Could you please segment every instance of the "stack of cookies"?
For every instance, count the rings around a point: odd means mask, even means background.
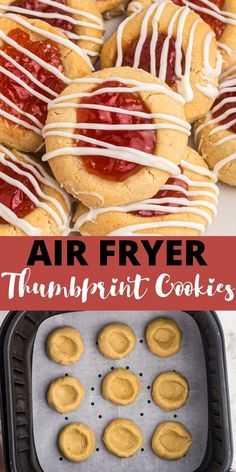
[[[13,2],[1,0],[2,17],[0,23],[1,48],[0,53],[0,157],[1,161],[0,234],[68,234],[73,230],[85,235],[170,235],[189,236],[203,233],[217,212],[218,194],[217,179],[234,186],[236,182],[236,106],[236,5],[234,0],[141,0],[128,2],[123,0],[90,0],[85,2],[77,0],[18,0]],[[108,23],[104,24],[102,16],[109,17],[124,13],[126,8],[126,13],[114,34],[104,43],[104,32]],[[197,150],[190,149],[189,144],[193,128]],[[12,203],[4,194],[17,195]],[[71,211],[72,199],[76,202],[74,215]]]

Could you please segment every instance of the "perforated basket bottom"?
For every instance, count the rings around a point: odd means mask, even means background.
[[[207,445],[208,423],[207,385],[205,359],[200,332],[194,320],[188,315],[182,312],[156,312],[83,312],[63,314],[49,318],[41,324],[36,336],[33,352],[32,383],[33,391],[33,417],[34,439],[39,462],[44,472],[53,470],[71,472],[78,470],[84,472],[97,471],[101,468],[105,471],[120,472],[120,468],[126,471],[134,472],[194,472],[202,463]],[[161,460],[155,456],[151,448],[151,437],[157,425],[162,421],[180,421],[187,427],[193,437],[193,444],[188,454],[182,460],[171,462]],[[107,424],[116,417],[130,418],[140,427],[144,435],[144,443],[142,448],[133,458],[120,459],[107,452],[102,441],[102,433]],[[57,446],[57,436],[63,426],[73,421],[86,423],[94,430],[96,437],[96,451],[88,461],[78,464],[72,463],[62,458]],[[163,412],[151,399],[151,386],[154,379],[159,373],[168,370],[176,370],[187,377],[190,388],[190,396],[187,403],[182,409],[169,413]],[[73,326],[79,330],[85,342],[85,352],[78,364],[64,367],[50,361],[45,352],[45,341],[50,332],[60,326]],[[145,329],[148,322],[159,316],[167,316],[175,320],[183,332],[183,341],[181,351],[173,357],[162,359],[155,356],[148,350],[145,341]],[[101,382],[104,375],[116,366],[128,368],[138,375],[142,383],[142,390],[136,402],[132,405],[125,407],[118,407],[103,399],[101,395]],[[137,337],[136,348],[130,356],[120,361],[110,361],[101,355],[96,347],[97,334],[104,325],[117,321],[127,323],[131,326]],[[56,378],[69,374],[76,376],[84,385],[86,392],[84,403],[75,411],[62,416],[47,406],[46,394],[49,383]]]

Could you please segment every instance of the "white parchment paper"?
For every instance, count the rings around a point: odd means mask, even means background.
[[[48,319],[41,324],[36,336],[33,352],[32,380],[33,384],[33,419],[34,439],[39,462],[44,472],[59,471],[65,472],[88,471],[120,472],[120,470],[135,472],[193,472],[200,466],[206,450],[208,427],[208,405],[205,358],[200,333],[194,320],[188,315],[182,312],[82,312],[57,315]],[[164,421],[176,421],[184,424],[192,434],[193,444],[187,456],[177,462],[162,461],[153,454],[150,444],[152,435],[158,424]],[[143,451],[139,451],[132,459],[119,459],[107,452],[102,442],[102,433],[107,424],[116,417],[130,418],[140,427],[144,435]],[[95,432],[97,449],[89,460],[76,465],[62,458],[57,446],[57,437],[62,427],[73,421],[87,423]],[[188,402],[182,409],[169,413],[164,412],[152,401],[150,388],[155,377],[160,373],[168,370],[175,370],[183,374],[188,380],[190,388],[190,396]],[[142,390],[135,404],[125,407],[118,407],[103,399],[101,395],[101,382],[104,375],[110,371],[111,367],[129,367],[142,380]],[[173,357],[162,359],[153,355],[146,346],[144,333],[148,322],[159,316],[168,316],[175,320],[183,332],[183,341],[181,351]],[[50,332],[60,326],[73,326],[80,331],[85,343],[85,352],[79,362],[72,366],[60,366],[48,359],[45,350],[45,342]],[[97,334],[104,325],[117,321],[127,323],[131,326],[137,337],[136,348],[130,356],[120,361],[110,361],[100,354],[96,345]],[[46,399],[47,387],[52,380],[66,374],[76,376],[83,384],[86,391],[85,400],[77,410],[66,415],[62,415],[49,408]]]

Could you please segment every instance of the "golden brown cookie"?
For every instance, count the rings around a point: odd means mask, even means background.
[[[188,136],[190,132],[189,126],[185,120],[182,102],[182,98],[161,82],[146,72],[125,67],[103,70],[78,81],[64,90],[60,97],[50,104],[47,124],[44,129],[47,153],[42,159],[48,161],[56,178],[63,187],[77,199],[81,200],[87,207],[104,207],[111,205],[123,204],[151,197],[166,181],[170,174],[179,174],[178,164],[185,154]]]
[[[159,425],[156,429],[152,438],[152,448],[155,454],[160,458],[166,460],[178,460],[185,456],[189,450],[192,444],[192,438],[188,430],[181,424],[177,422],[167,422]]]
[[[70,230],[69,227],[71,216],[71,202],[67,195],[60,187],[57,182],[53,179],[49,170],[35,159],[19,152],[7,149],[5,146],[0,145],[0,179],[1,183],[0,206],[0,236],[22,236],[26,235],[37,236],[54,236],[67,235]]]
[[[116,360],[121,359],[129,355],[133,350],[136,344],[136,337],[132,329],[127,325],[123,323],[112,323],[107,325],[99,332],[98,339],[98,348],[103,355],[107,358]]]
[[[60,1],[54,0],[53,4],[37,2],[36,0],[18,0],[16,3],[15,0],[1,0],[0,10],[1,14],[6,12],[20,14],[26,17],[42,20],[50,24],[55,28],[59,28],[67,37],[78,45],[93,61],[97,60],[99,54],[103,43],[104,27],[102,16],[93,0],[70,0]],[[52,15],[57,15],[53,19]]]
[[[141,447],[143,442],[143,437],[142,432],[134,422],[128,419],[124,418],[116,419],[109,423],[104,432],[103,437],[103,441],[108,451],[112,454],[122,458],[127,458],[132,456],[136,454]]]
[[[220,82],[220,94],[209,113],[198,121],[195,126],[195,141],[199,151],[205,159],[208,165],[216,174],[221,181],[229,185],[236,186],[236,118],[235,111],[236,89],[236,74],[234,66],[222,75]]]
[[[140,392],[141,387],[141,383],[138,377],[132,372],[126,369],[118,368],[107,374],[104,378],[102,384],[102,392],[103,396],[106,400],[110,401],[116,405],[120,405],[125,406],[135,402],[137,397]]]
[[[63,456],[70,461],[75,462],[81,462],[89,459],[92,455],[95,449],[96,440],[95,435],[91,428],[84,424],[80,423],[72,423],[63,428],[60,433],[58,437],[58,446]]]
[[[197,0],[171,0],[177,5],[182,6],[186,5],[187,6],[201,16],[202,19],[211,26],[216,36],[218,46],[223,57],[223,65],[224,69],[234,64],[236,59],[236,42],[235,38],[236,30],[236,4],[234,0],[215,0],[211,1]],[[133,0],[128,6],[128,15],[141,10],[150,4],[150,0]]]
[[[152,353],[160,357],[170,357],[174,355],[180,351],[182,342],[182,332],[179,328],[177,324],[174,320],[167,318],[160,318],[155,319],[147,325],[146,332],[146,340],[148,347]]]
[[[124,14],[126,6],[127,6],[130,0],[96,0],[96,3],[99,10],[105,17],[107,19],[112,18],[110,17],[118,16]]]
[[[203,158],[196,152],[189,147],[185,158],[181,163],[181,169],[182,173],[180,177],[168,179],[166,183],[153,198],[135,203],[121,206],[96,209],[88,209],[82,204],[78,204],[77,210],[74,217],[74,230],[78,231],[83,235],[99,236],[112,235],[117,235],[121,236],[145,234],[147,235],[184,236],[198,235],[204,232],[217,212],[218,198],[218,189],[215,184],[216,178],[209,170]]]
[[[46,343],[46,351],[49,358],[53,361],[62,365],[68,365],[73,364],[79,360],[82,355],[84,351],[84,343],[79,331],[72,327],[62,327],[54,330],[48,337]]]
[[[197,14],[186,7],[181,8],[173,3],[163,0],[145,1],[146,8],[134,13],[120,25],[118,29],[108,41],[104,44],[101,55],[101,68],[111,67],[130,66],[136,68],[141,68],[165,81],[174,90],[179,92],[185,99],[185,109],[187,120],[191,123],[208,111],[217,95],[218,79],[222,65],[222,57],[218,51],[215,36],[210,26],[202,20]]]
[[[161,408],[165,411],[168,412],[179,409],[185,405],[187,401],[189,394],[189,386],[187,381],[185,377],[179,373],[172,371],[159,374],[154,381],[152,387],[152,397],[155,403]]]
[[[92,71],[92,65],[90,59],[79,46],[71,41],[58,29],[41,20],[29,19],[14,13],[8,13],[0,19],[0,92],[1,96],[0,103],[0,143],[23,152],[35,152],[43,145],[42,129],[46,119],[48,103],[60,93],[75,77],[82,77]]]
[[[47,401],[49,406],[56,411],[60,413],[67,413],[74,410],[78,408],[83,401],[85,392],[83,386],[79,380],[72,376],[66,376],[57,379],[50,383],[47,393]]]

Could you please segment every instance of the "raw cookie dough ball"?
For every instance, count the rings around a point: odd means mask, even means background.
[[[105,399],[110,401],[116,405],[120,405],[125,406],[135,402],[137,397],[140,392],[141,387],[141,383],[138,377],[133,373],[126,369],[118,368],[113,371],[108,373],[104,378],[102,384],[102,394]]]
[[[166,318],[157,318],[150,323],[147,327],[146,332],[146,341],[149,348],[152,353],[160,357],[169,357],[175,355],[180,350],[182,341],[182,332],[174,321],[170,319]]]
[[[91,428],[84,424],[80,423],[71,423],[63,428],[59,434],[58,439],[58,446],[63,456],[70,461],[75,462],[81,462],[86,460],[90,458],[94,451],[96,441],[94,433]]]
[[[46,346],[46,350],[49,358],[53,361],[60,364],[65,365],[69,365],[77,362],[80,358],[84,351],[84,343],[82,338],[79,332],[75,328],[69,327],[63,327],[55,330],[51,333],[47,339]]]
[[[169,460],[177,460],[181,458],[186,455],[192,444],[192,438],[188,430],[181,424],[177,422],[166,422],[159,425],[155,431],[152,440],[152,448],[155,454],[162,459]]]
[[[189,394],[189,386],[187,381],[185,377],[180,374],[176,372],[171,371],[169,372],[165,372],[159,375],[154,381],[152,388],[152,397],[155,403],[161,408],[167,412],[179,409],[185,404],[188,398]]]
[[[132,329],[128,325],[121,323],[111,323],[106,326],[99,332],[98,339],[98,347],[100,351],[105,357],[110,359],[117,360],[121,359],[129,355],[134,348],[136,343],[136,337]]]
[[[71,376],[67,376],[65,377],[59,378],[53,381],[49,386],[47,394],[47,398],[48,404],[51,408],[60,413],[66,413],[74,410],[78,408],[82,402],[84,398],[84,388],[82,384],[75,377]]]
[[[127,458],[132,456],[141,448],[143,441],[143,436],[141,431],[136,424],[132,421],[128,419],[122,418],[117,419],[109,423],[104,432],[103,437],[103,441],[108,451],[113,454],[119,457],[123,458]]]

